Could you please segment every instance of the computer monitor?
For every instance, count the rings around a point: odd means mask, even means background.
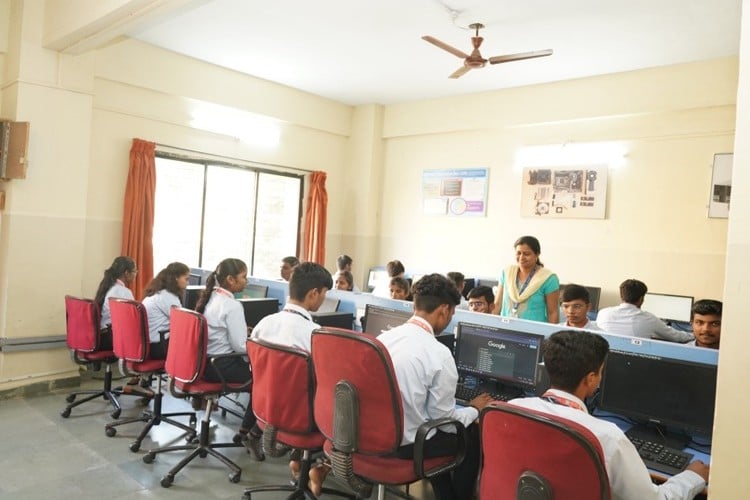
[[[690,322],[690,315],[693,302],[693,297],[689,296],[674,295],[657,293],[646,293],[641,309],[649,312],[655,315],[659,318],[665,321],[673,321],[686,323]]]
[[[321,313],[325,313],[336,312],[338,308],[340,300],[332,297],[326,297],[321,305],[316,312]]]
[[[618,351],[611,351],[607,357],[600,389],[598,404],[600,409],[643,422],[662,425],[672,430],[690,434],[710,435],[713,427],[717,366],[657,356]],[[645,425],[636,428],[636,433],[642,433]]]
[[[365,313],[363,321],[363,332],[375,336],[377,336],[394,327],[399,326],[404,323],[412,316],[411,312],[384,307],[371,304],[366,304]]]
[[[367,291],[369,292],[373,291],[376,286],[381,283],[386,283],[389,278],[388,274],[385,268],[381,267],[374,268],[370,268],[368,275],[367,284]]]
[[[268,286],[261,285],[255,284],[247,284],[243,290],[236,295],[237,298],[266,298],[268,294]]]
[[[494,289],[495,287],[499,286],[499,281],[495,279],[490,279],[480,278],[476,280],[476,286],[487,286]]]
[[[541,347],[545,336],[490,326],[459,322],[455,350],[455,359],[459,374],[477,376],[480,380],[497,382],[523,389],[533,389],[536,383],[538,366],[541,359]]]
[[[202,275],[197,273],[190,272],[188,280],[188,285],[194,285],[192,286],[201,285]]]
[[[245,317],[246,325],[254,328],[261,319],[271,314],[277,313],[279,310],[279,303],[277,299],[273,298],[244,298],[238,299],[243,307]]]
[[[319,311],[311,314],[313,321],[321,326],[340,328],[351,330],[353,326],[354,316],[351,312],[321,312]]]
[[[184,295],[183,303],[184,307],[188,309],[195,310],[201,292],[205,289],[205,285],[188,285],[185,290]]]
[[[464,298],[468,300],[468,295],[471,290],[476,287],[476,280],[473,278],[465,278],[464,284],[465,283],[463,291],[461,292]]]

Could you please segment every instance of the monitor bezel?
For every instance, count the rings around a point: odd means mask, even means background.
[[[365,327],[362,332],[376,337],[384,332],[374,333],[369,333],[367,330],[367,326],[369,323],[367,319],[372,310],[376,310],[382,312],[392,312],[406,317],[404,323],[414,314],[410,311],[400,310],[395,308],[391,308],[379,305],[369,303],[365,305]]]
[[[646,296],[659,296],[674,297],[679,298],[690,299],[690,306],[689,311],[692,311],[692,307],[695,301],[695,297],[691,296],[675,294],[662,293],[652,292],[647,292],[644,296],[644,304],[646,300]],[[680,323],[689,323],[691,314],[689,312],[687,320],[683,319],[673,318],[664,318],[651,311],[644,309],[642,304],[641,309],[655,315],[660,319],[664,321],[672,321]]]

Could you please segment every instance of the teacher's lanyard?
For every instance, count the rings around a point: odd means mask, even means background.
[[[565,398],[558,396],[548,391],[543,394],[541,398],[549,402],[583,411],[585,411],[584,409],[578,402]]]
[[[518,296],[521,296],[528,286],[536,271],[536,266],[527,277],[521,287],[518,291]],[[512,307],[512,312],[514,316],[517,314],[519,308],[520,302],[513,302]],[[518,288],[518,279],[519,275],[517,273],[516,278],[516,285]],[[520,268],[519,271],[520,273]]]
[[[429,334],[434,336],[434,333],[431,328],[430,328],[421,321],[416,319],[412,317],[407,322],[407,323],[415,325],[421,328]]]

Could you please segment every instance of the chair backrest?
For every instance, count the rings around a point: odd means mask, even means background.
[[[531,496],[527,498],[543,498],[589,500],[609,500],[611,496],[610,487],[600,443],[593,433],[578,423],[559,417],[505,403],[496,402],[484,409],[480,416],[480,438],[482,454],[482,463],[480,473],[480,498],[525,498],[518,495],[519,481],[523,475],[525,482],[530,474],[542,478],[547,483],[552,497]],[[531,486],[528,482],[521,485],[528,490]]]
[[[165,370],[169,376],[180,382],[191,383],[202,378],[207,360],[207,344],[208,340],[206,320],[202,314],[183,308],[172,308],[170,312],[170,329],[169,346],[165,366]]]
[[[119,298],[109,298],[109,304],[111,315],[111,323],[113,342],[113,350],[116,356],[120,359],[133,362],[142,362],[148,358],[150,346],[147,313],[143,304],[134,300]]]
[[[403,412],[401,396],[389,353],[381,342],[369,335],[341,329],[322,328],[312,332],[312,355],[316,384],[314,403],[315,420],[320,430],[328,440],[335,442],[334,410],[336,403],[336,385],[344,380],[356,388],[358,403],[358,411],[354,417],[358,436],[357,453],[369,455],[391,455],[400,445],[403,433]]]
[[[77,351],[86,352],[92,352],[97,350],[99,345],[100,327],[100,313],[98,304],[92,299],[80,298],[68,295],[65,295],[66,324],[66,341],[69,348]]]
[[[252,405],[254,413],[259,420],[274,427],[280,431],[291,433],[306,434],[316,430],[313,414],[313,398],[315,386],[312,362],[309,354],[301,349],[278,345],[256,339],[247,340],[247,350],[253,375]]]

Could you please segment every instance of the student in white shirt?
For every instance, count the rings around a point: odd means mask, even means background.
[[[467,300],[463,297],[463,293],[465,286],[465,276],[462,272],[448,272],[446,276],[454,282],[458,291],[461,296],[461,301],[457,308],[459,309],[468,310],[469,306]]]
[[[670,327],[653,314],[641,309],[647,289],[646,283],[633,279],[628,279],[620,284],[620,294],[622,302],[619,306],[608,307],[600,310],[597,316],[597,326],[606,332],[634,337],[647,338],[654,337],[663,340],[685,343],[693,339],[692,333],[676,330]]]
[[[691,499],[705,488],[710,466],[698,460],[688,465],[687,469],[658,486],[652,483],[649,473],[633,444],[615,424],[598,419],[590,415],[583,401],[596,392],[601,381],[604,362],[609,349],[607,341],[599,335],[583,331],[566,330],[552,334],[543,344],[543,357],[552,387],[541,397],[511,400],[512,404],[554,415],[579,423],[589,429],[600,442],[611,488],[613,500],[664,500]]]
[[[283,310],[278,313],[264,317],[252,330],[251,338],[283,346],[295,348],[311,352],[311,332],[321,326],[314,322],[310,313],[318,310],[325,299],[327,291],[333,287],[333,281],[329,272],[319,264],[311,262],[303,262],[296,267],[289,281],[289,297]],[[324,479],[330,470],[329,466],[324,463],[310,469],[310,488],[316,496],[320,495]],[[295,479],[298,478],[300,469],[299,453],[294,451],[289,466]]]
[[[468,307],[470,311],[480,313],[492,314],[492,310],[494,306],[495,297],[491,287],[480,285],[471,289],[468,294]]]
[[[397,277],[403,278],[405,273],[405,266],[398,260],[391,260],[386,265],[386,271],[389,277],[378,282],[372,292],[373,295],[381,297],[390,297],[390,279]]]
[[[390,298],[398,300],[411,301],[410,287],[409,283],[405,278],[399,277],[395,277],[390,279],[389,288]]]
[[[570,327],[594,330],[600,330],[595,322],[589,320],[587,314],[590,309],[590,295],[587,289],[583,286],[575,284],[569,284],[564,286],[560,293],[561,307],[565,319],[559,325]]]
[[[216,355],[235,353],[246,353],[246,343],[248,332],[242,306],[234,297],[234,293],[243,291],[247,283],[247,266],[241,259],[229,258],[220,262],[215,271],[208,276],[205,289],[201,295],[196,306],[196,311],[203,314],[206,318],[208,333],[207,354],[209,358]],[[232,357],[217,360],[216,367],[207,362],[204,377],[205,381],[220,382],[219,371],[226,382],[239,383],[247,383],[252,379],[248,360],[243,357]],[[261,444],[262,432],[258,426],[252,408],[252,397],[246,409],[239,431],[244,444],[258,462],[265,459]]]
[[[353,259],[349,255],[343,254],[337,257],[337,267],[339,276],[343,272],[348,272],[351,279],[350,281],[351,287],[346,290],[357,292],[361,292],[360,288],[354,282],[352,272]],[[334,277],[334,283],[336,280]]]
[[[295,256],[287,256],[282,259],[280,269],[280,275],[283,280],[288,282],[294,270],[300,263],[299,259]]]
[[[354,287],[353,276],[351,272],[344,270],[340,270],[333,276],[334,288],[338,290],[351,291],[355,291]]]
[[[148,322],[150,346],[149,353],[150,359],[166,359],[168,344],[170,320],[170,312],[173,307],[181,307],[181,297],[188,285],[190,270],[186,264],[179,262],[173,262],[163,269],[153,278],[144,291],[145,297],[142,302],[146,310]],[[160,332],[165,332],[163,342]]]
[[[694,303],[691,309],[691,322],[693,333],[695,340],[688,345],[699,347],[719,349],[721,332],[722,302],[710,299],[702,299]]]
[[[95,298],[95,301],[99,306],[101,314],[100,327],[102,331],[100,339],[100,349],[105,350],[112,350],[111,322],[111,314],[108,301],[109,298],[122,298],[132,300],[134,297],[132,291],[127,287],[135,277],[138,271],[135,262],[131,257],[125,256],[120,256],[115,258],[110,267],[104,271],[104,275],[98,287]]]
[[[381,334],[378,338],[389,352],[403,402],[404,421],[403,438],[397,454],[403,458],[411,458],[417,430],[424,422],[446,417],[460,421],[467,429],[467,442],[466,459],[451,473],[440,474],[430,480],[438,499],[464,499],[473,497],[479,464],[479,443],[477,427],[474,423],[479,413],[491,400],[489,394],[483,394],[472,400],[468,407],[456,408],[455,392],[458,379],[457,369],[450,350],[434,338],[450,323],[456,307],[460,302],[460,296],[452,281],[438,273],[423,276],[413,287],[414,303],[414,316],[405,323]],[[455,433],[438,430],[426,441],[425,458],[449,455],[455,453],[457,442]]]

